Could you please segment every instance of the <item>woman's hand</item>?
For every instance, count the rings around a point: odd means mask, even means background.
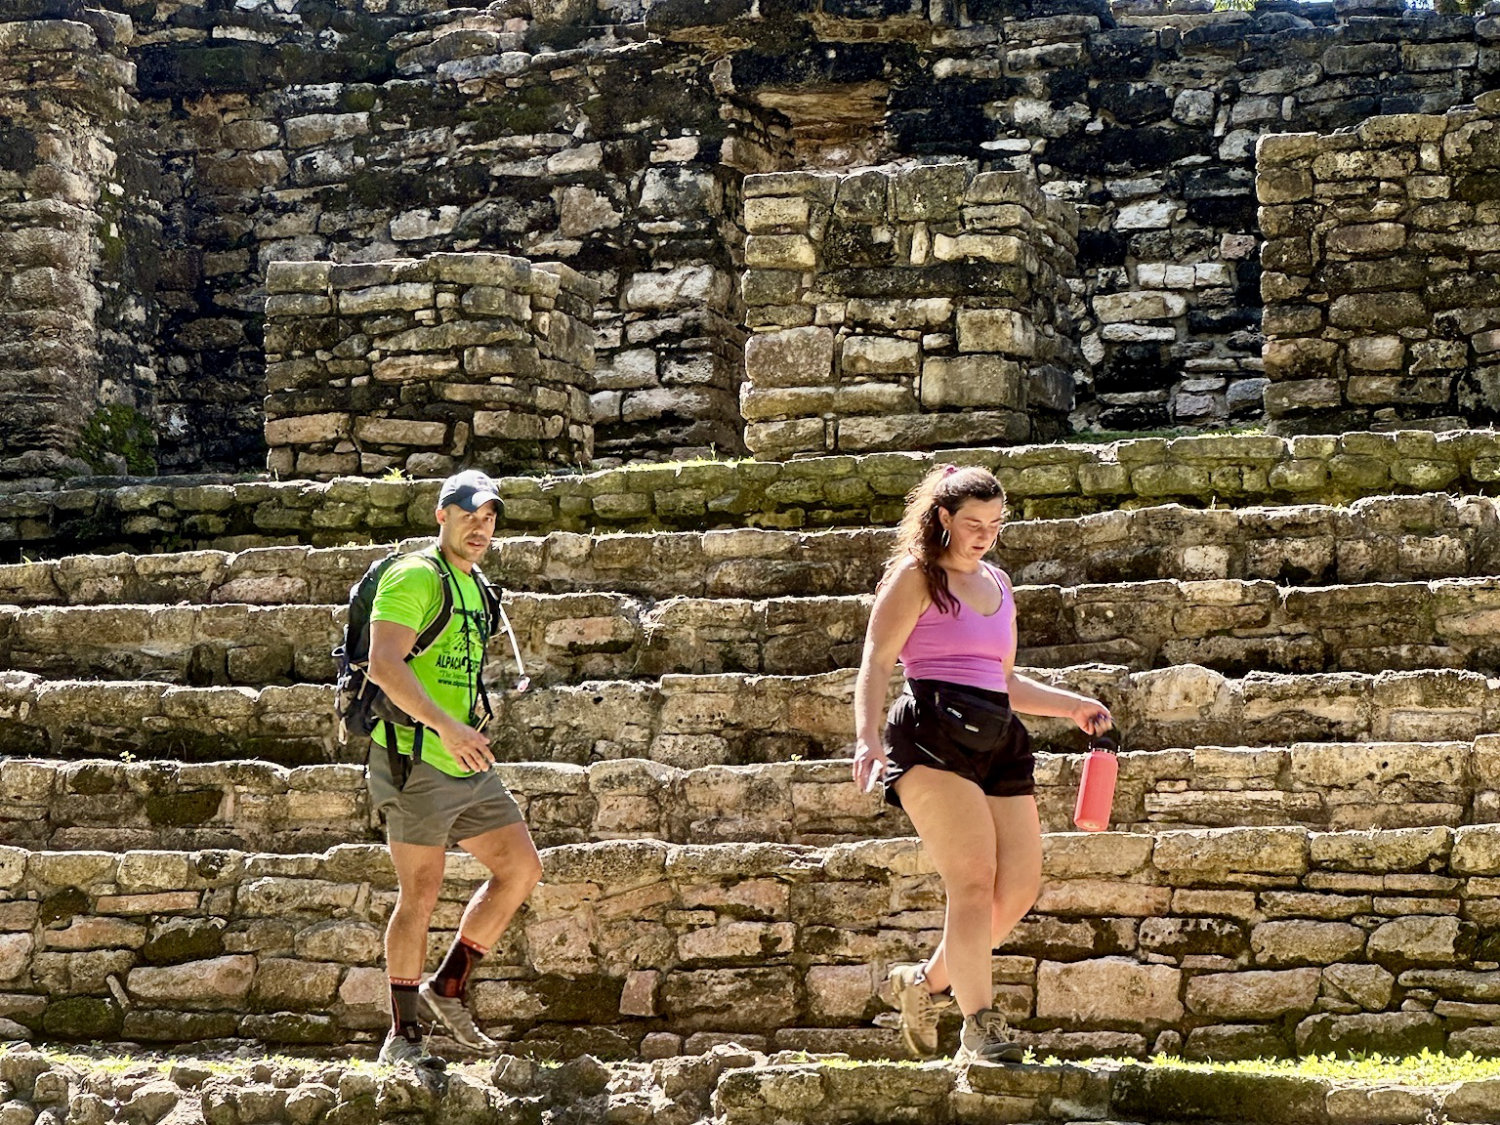
[[[872,780],[882,778],[888,770],[889,760],[883,746],[862,740],[857,740],[852,769],[854,783],[863,791],[873,791],[877,782]]]
[[[1085,732],[1091,735],[1097,735],[1111,728],[1114,724],[1111,713],[1105,705],[1095,699],[1084,697],[1073,707],[1068,716]]]

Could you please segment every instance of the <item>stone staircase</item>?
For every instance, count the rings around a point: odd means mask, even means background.
[[[1034,722],[1048,881],[1037,907],[996,955],[998,1002],[1040,1057],[1143,1056],[1156,1050],[1209,1059],[1362,1050],[1499,1052],[1500,774],[1500,511],[1471,476],[1460,493],[1410,491],[1246,507],[1148,506],[1072,515],[1067,491],[1007,527],[995,555],[1017,580],[1024,662],[1037,674],[1101,696],[1127,736],[1112,832],[1094,837],[1068,832],[1082,739],[1057,721]],[[1003,1109],[1019,1120],[1203,1120],[1127,1069],[1051,1069],[955,1080],[951,1069],[819,1064],[776,1052],[899,1058],[895,1031],[874,1023],[885,965],[927,949],[941,923],[941,890],[902,816],[847,783],[852,688],[871,592],[892,537],[866,513],[863,526],[513,534],[497,540],[486,571],[501,581],[537,687],[522,696],[497,690],[496,750],[545,855],[545,883],[475,979],[474,1001],[485,1027],[530,1059],[662,1059],[579,1072],[577,1098],[682,1089],[696,1119],[904,1120],[921,1104],[940,1122]],[[308,543],[245,541],[136,555],[61,554],[0,567],[0,865],[0,1027],[50,1042],[129,1041],[167,1050],[255,1043],[327,1057],[370,1051],[386,1023],[380,935],[395,885],[362,789],[362,747],[338,745],[331,713],[331,659],[348,585],[389,548],[291,531]],[[1298,472],[1331,480],[1350,449],[1481,448],[1488,436],[1355,435],[1298,445]],[[344,1107],[368,1095],[357,1075],[329,1072],[261,1083]],[[484,1080],[485,1095],[547,1100],[566,1083],[519,1060],[517,1073]],[[477,868],[455,860],[437,915],[433,953],[447,943]],[[216,501],[225,528],[252,524],[270,486],[223,485]],[[1346,1090],[1298,1088],[1306,1120],[1363,1120]],[[842,479],[852,457],[798,463],[802,479]],[[724,481],[778,479],[781,466],[712,466]],[[1133,443],[1087,451],[1088,464],[1131,463]],[[217,1079],[184,1074],[176,1095],[207,1098]],[[1462,1122],[1465,1101],[1438,1098],[1426,1108]],[[319,488],[354,493],[410,487],[347,481]],[[497,645],[491,681],[501,689],[513,672]],[[877,1105],[853,1089],[876,1080],[892,1094]]]

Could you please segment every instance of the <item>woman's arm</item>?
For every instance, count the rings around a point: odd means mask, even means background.
[[[887,759],[882,743],[886,691],[900,652],[929,600],[925,579],[913,560],[899,563],[878,587],[867,630],[861,662],[856,682],[854,703],[856,744],[853,774],[855,782],[863,788],[876,768],[883,768]]]
[[[1003,663],[1010,703],[1014,711],[1028,715],[1070,718],[1087,733],[1097,734],[1112,727],[1113,720],[1108,709],[1098,700],[1038,682],[1015,672],[1015,648]],[[1014,589],[1008,575],[997,567],[995,571],[1009,596],[1007,612],[1011,615],[1011,634],[1017,637]]]
[[[1069,718],[1087,733],[1097,734],[1113,726],[1113,720],[1109,710],[1098,700],[1039,682],[1011,670],[1008,679],[1008,689],[1012,710],[1029,715]]]

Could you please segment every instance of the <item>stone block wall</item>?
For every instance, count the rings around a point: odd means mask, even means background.
[[[752,176],[745,181],[746,269],[742,284],[749,328],[741,406],[746,422],[746,444],[758,458],[781,459],[801,454],[1017,443],[1065,431],[1078,357],[1068,306],[1077,224],[1072,207],[1044,198],[1033,179],[1017,172],[975,173],[973,166],[950,163],[824,175],[793,173]]]
[[[0,458],[0,479],[95,471],[154,470],[154,382],[144,341],[119,334],[123,322],[144,320],[145,310],[128,277],[150,238],[151,202],[127,194],[121,126],[134,107],[135,66],[124,57],[133,32],[129,18],[76,5],[67,11],[74,17],[0,22],[0,260]]]
[[[210,848],[294,852],[383,840],[379,821],[370,808],[362,764],[285,767],[268,764],[13,760],[0,761],[0,831],[12,846],[62,850],[195,849]],[[1217,747],[1123,754],[1111,825],[1118,832],[1288,824],[1341,831],[1493,822],[1500,810],[1500,736],[1487,735],[1471,743],[1303,743],[1259,749]],[[538,762],[499,765],[539,847],[606,839],[655,838],[677,843],[761,842],[824,845],[913,835],[905,814],[852,786],[847,760],[781,762],[739,767],[711,765],[689,770],[628,758],[584,766]],[[1080,755],[1040,754],[1037,763],[1037,802],[1044,832],[1068,832],[1079,781]]]
[[[1500,836],[1493,825],[1324,834],[1292,827],[1049,837],[1041,899],[997,953],[997,1006],[1039,1052],[1138,1054],[1171,1046],[1204,1058],[1354,1050],[1494,1050],[1497,1039],[1488,1014],[1500,936]],[[699,846],[623,841],[551,849],[544,857],[544,882],[474,976],[470,993],[477,1017],[510,1042],[575,1036],[575,1050],[632,1055],[649,1032],[755,1035],[754,1045],[887,1052],[895,1033],[870,1026],[885,966],[929,948],[941,923],[942,885],[913,839],[808,848],[774,844]],[[394,871],[379,845],[346,845],[320,855],[157,852],[0,852],[0,978],[7,982],[1,1016],[35,1021],[54,1037],[177,1041],[235,1035],[277,1043],[328,1043],[383,1030],[388,1018],[379,932],[395,900]],[[433,954],[445,947],[481,866],[467,859],[451,864],[434,920]]]
[[[992,467],[1008,492],[1010,519],[1044,519],[1175,502],[1190,506],[1344,504],[1366,497],[1449,489],[1471,494],[1491,493],[1500,477],[1500,434],[1479,430],[1440,435],[1421,431],[1285,437],[1237,434],[1136,439],[1112,444],[1066,444],[929,454],[873,454],[772,462],[720,462],[611,469],[581,476],[511,477],[499,482],[503,501],[499,535],[526,534],[542,529],[575,532],[759,527],[780,529],[891,526],[901,517],[902,499],[932,465],[946,461]],[[234,550],[301,543],[327,547],[431,535],[437,484],[430,481],[227,481],[222,478],[190,478],[99,488],[0,494],[0,559],[64,554],[81,550],[154,552],[170,547],[215,547]],[[1365,546],[1342,541],[1335,552],[1351,576],[1371,573]],[[1298,557],[1323,569],[1333,564],[1333,555],[1322,550]],[[1283,562],[1266,555],[1260,564],[1279,576]],[[1193,577],[1215,577],[1215,570],[1193,570]],[[1289,575],[1305,563],[1288,559]]]
[[[1266,409],[1276,429],[1294,432],[1329,432],[1421,420],[1427,425],[1491,423],[1500,418],[1500,200],[1500,92],[1444,114],[1374,117],[1354,129],[1329,135],[1299,134],[1265,137],[1258,146],[1257,191],[1267,240],[1264,251]]]
[[[742,4],[566,5],[532,17],[404,4],[289,2],[273,18],[259,6],[134,5],[140,106],[120,155],[154,170],[127,188],[132,213],[161,214],[161,233],[126,239],[131,251],[160,255],[160,269],[128,288],[146,307],[128,338],[160,342],[155,427],[162,469],[239,471],[262,466],[264,270],[274,260],[360,261],[472,248],[569,263],[601,284],[599,382],[593,405],[599,456],[624,459],[743,451],[737,397],[741,375],[742,180],[745,174],[932,158],[1031,172],[1049,195],[1079,207],[1079,332],[1086,364],[1073,421],[1116,431],[1252,419],[1261,416],[1260,299],[1252,147],[1264,133],[1332,130],[1380,113],[1440,113],[1496,84],[1498,19],[1403,9],[1399,0],[1261,5],[1250,11],[1205,11],[1206,4],[1073,0],[1048,7],[997,0],[905,14],[815,1],[807,11]]]
[[[413,477],[443,477],[460,467],[478,467],[493,472],[587,466],[594,455],[590,407],[594,362],[592,318],[599,287],[572,269],[558,263],[536,264],[501,254],[453,253],[372,263],[276,262],[268,269],[266,438],[269,468],[280,475],[318,479],[399,469]]]

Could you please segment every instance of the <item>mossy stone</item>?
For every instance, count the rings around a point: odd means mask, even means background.
[[[67,1039],[93,1040],[116,1038],[123,1027],[123,1013],[114,998],[82,997],[70,997],[50,1002],[43,1015],[43,1029],[47,1035]]]
[[[144,963],[155,965],[169,965],[209,959],[224,953],[223,928],[222,922],[193,919],[180,919],[168,922],[154,929],[139,952]]]
[[[217,814],[224,795],[217,790],[197,790],[149,796],[146,801],[146,813],[151,824],[160,827],[183,827],[201,825],[210,822]]]

